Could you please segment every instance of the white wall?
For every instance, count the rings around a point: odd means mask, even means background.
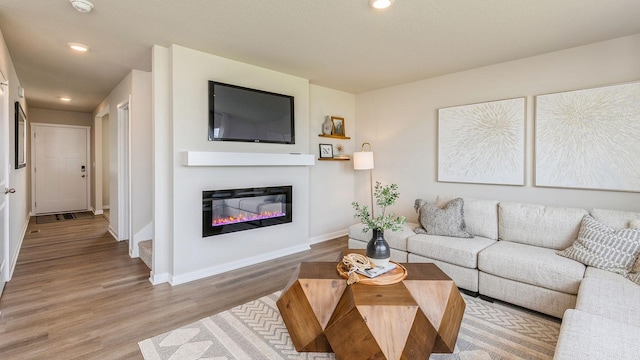
[[[413,203],[416,198],[433,200],[438,194],[537,203],[557,206],[594,207],[640,211],[640,193],[544,188],[533,187],[534,151],[534,95],[581,89],[640,80],[640,35],[627,37],[467,71],[360,94],[356,95],[356,143],[367,141],[372,143],[375,156],[374,180],[398,183],[401,197],[394,211],[415,220]],[[527,96],[526,139],[526,183],[525,187],[446,183],[437,182],[437,108],[446,107]],[[356,174],[357,199],[366,202],[368,193],[362,190],[369,184],[365,174]]]
[[[8,259],[9,263],[5,265],[5,271],[12,272],[18,257],[19,252],[29,219],[29,211],[31,201],[30,194],[30,139],[27,135],[27,166],[20,169],[15,169],[14,165],[15,157],[15,125],[14,120],[15,112],[14,103],[19,100],[27,116],[27,134],[30,134],[30,129],[29,110],[24,98],[18,98],[18,92],[20,87],[20,83],[9,52],[1,32],[0,33],[0,70],[8,80],[9,85],[5,87],[5,94],[8,98],[9,130],[8,128],[9,140],[9,169],[8,186],[15,189],[15,193],[8,196],[9,226],[9,246]]]
[[[56,110],[37,108],[29,108],[29,122],[34,123],[43,123],[80,126],[92,126],[92,120],[91,113],[68,111]]]
[[[104,113],[105,109],[109,110],[108,122],[109,126],[108,136],[109,142],[108,153],[103,156],[108,163],[109,173],[103,175],[108,177],[109,194],[110,222],[109,228],[114,235],[118,236],[118,160],[117,153],[118,131],[119,118],[118,105],[125,103],[130,100],[129,111],[131,134],[130,152],[131,156],[131,190],[130,199],[132,206],[131,217],[132,235],[140,231],[148,224],[152,222],[151,183],[151,174],[152,151],[149,137],[152,131],[151,124],[151,74],[133,69],[111,92],[94,111],[93,117]]]
[[[152,152],[152,117],[151,72],[133,71],[131,108],[130,106],[131,148],[131,223],[132,235],[136,242],[152,238]]]
[[[151,185],[153,196],[152,204],[153,236],[152,270],[150,280],[154,284],[170,281],[169,276],[173,273],[174,254],[173,247],[173,215],[174,211],[173,200],[173,157],[172,126],[171,79],[172,75],[170,53],[168,48],[155,45],[152,50],[152,163],[153,181]]]
[[[155,184],[171,189],[161,194],[155,191],[156,202],[161,201],[173,208],[161,215],[155,205],[156,232],[159,222],[169,221],[173,225],[172,236],[159,246],[154,243],[154,260],[166,261],[169,280],[174,284],[192,280],[289,253],[307,249],[309,245],[309,167],[187,167],[182,165],[181,158],[184,151],[242,152],[273,153],[309,152],[309,84],[307,80],[174,45],[166,52],[158,47],[154,47],[154,146],[156,179],[163,170],[159,157],[165,144],[171,148],[167,162],[173,164],[169,170],[173,185]],[[207,140],[208,122],[208,79],[295,96],[296,145],[225,142],[211,142]],[[293,185],[293,223],[202,238],[202,190],[269,186]],[[170,104],[168,109],[158,101],[163,95],[168,97]],[[163,123],[163,114],[168,113],[167,122]],[[160,73],[165,70],[170,74],[167,78]],[[158,196],[172,197],[169,202]],[[171,260],[167,261],[166,252],[171,253]],[[166,130],[159,130],[158,126],[164,126]]]
[[[317,161],[315,166],[310,169],[310,227],[309,232],[312,243],[327,240],[347,234],[347,227],[354,223],[353,214],[353,209],[350,205],[354,198],[354,174],[353,165],[352,161]],[[314,85],[310,85],[310,153],[319,156],[319,143],[332,144],[336,153],[335,145],[342,144],[345,148],[344,153],[351,155],[356,147],[358,151],[361,146],[355,146],[353,138],[356,126],[355,111],[355,95]],[[347,140],[319,137],[322,132],[322,125],[326,115],[345,118],[345,135],[352,138]]]

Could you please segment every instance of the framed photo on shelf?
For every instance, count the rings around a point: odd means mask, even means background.
[[[333,158],[333,145],[331,144],[319,144],[319,157],[322,158]]]
[[[345,136],[345,127],[344,118],[332,116],[331,118],[332,124],[332,130],[331,134],[334,135],[341,136]]]

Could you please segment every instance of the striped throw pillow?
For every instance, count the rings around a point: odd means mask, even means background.
[[[568,248],[557,253],[560,255],[578,261],[586,265],[591,266],[623,275],[627,275],[630,271],[640,251],[640,229],[625,229],[615,230],[597,221],[589,215],[585,215],[582,221],[577,240]]]

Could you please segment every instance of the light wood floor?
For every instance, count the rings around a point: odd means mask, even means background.
[[[31,219],[12,280],[6,286],[0,301],[0,359],[142,359],[137,342],[192,322],[281,289],[285,286],[299,261],[336,261],[347,244],[346,237],[314,245],[311,250],[205,279],[172,287],[167,284],[153,286],[148,282],[149,270],[139,259],[131,259],[128,255],[128,243],[116,242],[107,232],[107,221],[99,216],[91,220],[75,220],[49,224],[35,224],[35,218]]]

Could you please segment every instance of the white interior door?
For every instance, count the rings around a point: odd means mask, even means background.
[[[0,293],[1,295],[5,282],[8,281],[9,273],[9,211],[8,207],[10,190],[8,178],[10,162],[9,159],[9,142],[10,144],[9,131],[8,96],[4,82],[0,87]]]
[[[33,173],[35,186],[34,197],[34,208],[36,214],[55,213],[84,210],[88,210],[88,186],[89,171],[88,160],[89,128],[70,126],[42,124],[32,124],[34,161]]]

